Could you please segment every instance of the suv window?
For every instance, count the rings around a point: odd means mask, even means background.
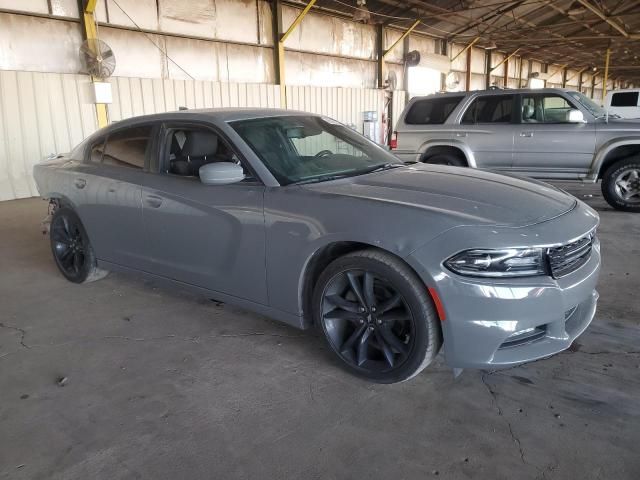
[[[116,132],[108,136],[104,150],[102,163],[108,165],[118,166],[142,169],[145,164],[145,155],[150,142],[153,127],[149,125],[145,126],[135,127]]]
[[[615,93],[612,95],[611,106],[616,107],[634,107],[638,106],[638,102],[639,92],[621,92],[619,93]]]
[[[475,99],[465,112],[460,123],[466,124],[487,123],[510,123],[512,119],[512,115],[514,102],[514,95],[493,95],[491,96],[483,96]]]
[[[462,96],[456,96],[454,97],[448,97],[419,100],[414,103],[406,115],[405,120],[405,124],[440,124],[444,123],[451,113],[457,106],[464,97]]]
[[[521,119],[523,123],[568,123],[568,112],[575,108],[572,104],[563,97],[553,94],[549,95],[541,94],[522,95]]]

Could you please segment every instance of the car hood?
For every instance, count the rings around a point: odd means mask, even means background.
[[[546,221],[572,210],[576,204],[575,198],[549,185],[520,178],[475,169],[429,165],[412,165],[345,179],[307,185],[302,188],[321,193],[401,205],[405,207],[425,210],[455,218],[455,225],[479,225],[524,226]]]

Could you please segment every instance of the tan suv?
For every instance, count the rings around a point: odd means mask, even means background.
[[[544,179],[577,180],[592,182],[602,180],[602,190],[605,198],[614,208],[629,211],[640,211],[640,120],[624,120],[616,115],[608,115],[606,111],[580,92],[561,89],[496,89],[483,91],[446,93],[412,98],[400,116],[392,143],[393,152],[403,160],[498,170]]]

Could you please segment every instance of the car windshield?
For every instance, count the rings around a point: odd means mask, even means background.
[[[229,122],[231,126],[243,139],[282,185],[319,182],[360,175],[379,170],[398,167],[404,165],[400,160],[353,130],[329,118],[316,116],[291,115]]]
[[[606,115],[605,109],[596,103],[585,95],[580,92],[574,91],[570,91],[572,92],[567,92],[572,98],[578,102],[584,107],[593,115],[597,118],[602,117]]]

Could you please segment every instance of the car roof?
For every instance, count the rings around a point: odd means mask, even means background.
[[[495,88],[492,89],[452,92],[440,92],[424,96],[417,96],[412,98],[411,100],[431,98],[438,98],[466,96],[473,95],[496,94],[508,94],[531,93],[550,93],[565,92],[578,91],[570,88],[546,88],[532,89],[528,88],[514,89],[505,89]]]
[[[214,119],[225,122],[231,121],[264,118],[280,116],[319,116],[319,115],[307,112],[272,108],[209,108],[205,109],[188,109],[133,117],[119,121],[114,122],[107,128],[115,129],[146,122],[159,121],[195,120],[196,119],[204,120],[209,119]]]

